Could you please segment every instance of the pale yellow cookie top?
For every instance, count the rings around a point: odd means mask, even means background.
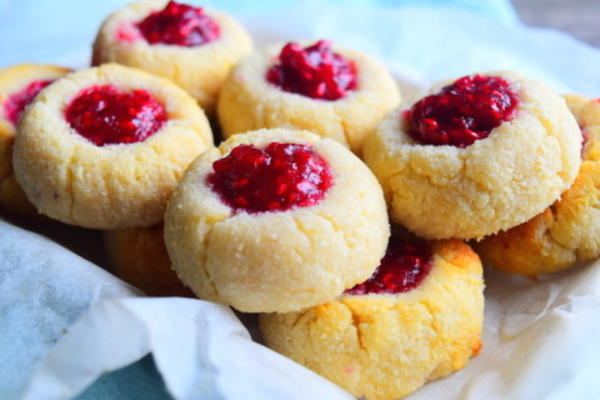
[[[349,91],[345,97],[332,101],[315,99],[299,94],[287,92],[267,81],[266,76],[268,70],[275,64],[280,51],[285,44],[281,43],[253,53],[241,61],[234,69],[225,83],[219,100],[218,113],[225,137],[249,130],[263,128],[278,128],[308,130],[347,145],[355,152],[360,152],[364,138],[374,130],[376,125],[388,111],[400,103],[400,93],[393,79],[382,64],[364,53],[334,45],[332,51],[341,55],[355,64],[357,71],[357,88]],[[300,42],[302,46],[310,42]]]
[[[234,19],[226,14],[215,10],[203,8],[206,14],[218,23],[220,35],[218,39],[198,46],[181,46],[159,43],[151,44],[146,41],[134,25],[141,21],[151,13],[163,9],[168,2],[165,0],[148,0],[132,3],[116,11],[107,17],[100,29],[94,44],[93,64],[116,62],[146,70],[152,73],[169,79],[178,84],[195,98],[208,114],[212,114],[221,85],[233,66],[252,49],[252,41],[245,29]],[[122,31],[131,36],[131,40],[123,40],[119,36]]]
[[[307,132],[273,129],[232,136],[218,148],[206,152],[192,164],[169,202],[165,216],[165,239],[173,265],[181,280],[200,297],[231,305],[239,310],[248,312],[296,310],[333,299],[346,289],[370,276],[385,251],[389,230],[384,199],[377,181],[365,165],[347,149],[335,142]],[[272,142],[307,144],[329,163],[335,181],[318,204],[284,211],[252,214],[241,212],[234,213],[205,182],[214,161],[228,155],[233,148],[241,144],[251,144],[260,147]]]
[[[399,294],[345,295],[336,301],[309,308],[300,312],[281,314],[261,314],[260,325],[267,345],[336,383],[356,396],[371,399],[395,399],[408,395],[428,381],[440,378],[464,367],[471,356],[477,354],[481,347],[480,337],[483,319],[483,284],[481,263],[477,255],[465,244],[455,239],[433,244],[432,270],[418,288]]]
[[[57,66],[32,64],[21,64],[0,69],[0,139],[6,136],[9,137],[14,137],[16,127],[11,122],[7,120],[2,105],[9,96],[25,88],[32,82],[40,80],[55,80],[69,72],[69,69]]]
[[[529,221],[507,231],[491,236],[480,243],[478,247],[485,261],[498,268],[508,272],[531,276],[553,272],[568,268],[578,261],[589,260],[600,256],[600,218],[596,210],[600,205],[600,128],[600,102],[577,95],[564,96],[571,110],[576,117],[586,138],[586,142],[582,152],[582,164],[575,182],[553,205]]]
[[[579,153],[581,148],[577,124],[561,97],[546,85],[512,72],[492,72],[485,75],[499,76],[509,81],[519,100],[515,117],[492,130],[489,136],[466,147],[424,145],[416,142],[406,133],[400,109],[393,111],[380,125],[377,133],[367,139],[364,152],[364,160],[372,168],[383,187],[390,207],[392,219],[406,226],[420,236],[431,238],[478,238],[519,224],[534,216],[550,205],[572,184],[580,165]]]
[[[102,66],[78,71],[56,81],[39,94],[23,115],[15,143],[13,161],[16,177],[31,202],[44,214],[67,223],[93,228],[108,229],[152,225],[161,221],[166,202],[188,164],[200,153],[212,146],[212,133],[205,115],[192,98],[174,84],[141,71],[113,64],[107,64]],[[95,85],[113,85],[124,91],[144,88],[164,105],[169,118],[162,128],[143,142],[97,146],[77,133],[64,118],[64,110],[73,98],[82,90]]]

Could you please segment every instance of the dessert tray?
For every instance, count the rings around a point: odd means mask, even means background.
[[[10,366],[10,372],[1,366],[0,383],[8,399],[67,399],[79,395],[105,373],[127,367],[139,382],[124,390],[139,398],[161,398],[164,392],[177,399],[352,399],[351,395],[315,373],[255,342],[261,340],[255,317],[236,313],[224,305],[188,298],[150,298],[103,270],[106,260],[93,242],[101,240],[100,233],[79,229],[72,230],[0,221],[0,292],[0,324],[7,333],[0,335],[0,365]],[[258,48],[294,38],[309,40],[323,38],[373,54],[385,63],[399,83],[405,102],[418,97],[430,83],[478,71],[514,70],[546,82],[560,93],[579,93],[593,98],[600,94],[600,51],[559,33],[500,23],[454,8],[407,7],[395,10],[346,8],[309,2],[277,13],[240,17]],[[510,275],[487,267],[485,271],[485,318],[481,352],[463,369],[443,379],[431,382],[406,398],[411,399],[530,399],[597,398],[600,394],[600,384],[596,376],[600,358],[600,348],[594,344],[600,324],[600,262],[594,261],[534,280]],[[90,52],[63,54],[43,62],[65,64],[76,68],[86,66]],[[143,373],[145,364],[137,362],[150,353],[165,387],[156,382],[155,375]]]

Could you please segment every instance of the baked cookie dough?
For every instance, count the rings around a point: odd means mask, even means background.
[[[410,106],[395,110],[381,123],[376,133],[367,139],[364,150],[364,160],[378,178],[386,195],[392,220],[405,226],[421,237],[432,239],[454,238],[477,239],[517,225],[540,213],[551,204],[573,183],[580,166],[581,138],[577,124],[562,98],[545,85],[512,72],[492,72],[481,75],[471,75],[432,90],[432,94]]]
[[[476,246],[484,261],[497,268],[510,273],[532,276],[553,272],[569,268],[578,261],[587,261],[600,256],[600,105],[599,99],[592,100],[569,94],[566,98],[568,104],[578,121],[585,140],[582,153],[582,164],[575,182],[554,204],[530,220],[509,230],[487,237]]]
[[[352,153],[337,142],[303,131],[272,129],[232,136],[217,148],[205,152],[192,163],[170,200],[165,215],[165,241],[173,267],[181,280],[201,298],[226,304],[245,312],[293,311],[334,299],[346,289],[370,277],[385,251],[389,232],[386,208],[381,188],[368,168]]]
[[[383,66],[369,57],[359,52],[331,45],[329,41],[320,41],[310,46],[304,47],[296,43],[274,46],[262,52],[255,52],[237,65],[223,86],[218,105],[218,116],[225,137],[250,130],[264,128],[305,129],[347,145],[355,152],[360,152],[365,137],[374,131],[377,124],[388,112],[399,104],[400,96],[395,82]]]
[[[29,202],[15,179],[12,166],[12,150],[17,129],[18,121],[25,108],[41,90],[57,79],[68,73],[68,69],[56,66],[28,64],[22,64],[0,69],[0,207],[7,213],[30,217],[39,215],[37,211]]]
[[[183,284],[172,269],[163,238],[163,223],[150,227],[104,231],[103,234],[105,246],[112,273],[151,296],[172,296],[193,297],[193,293],[187,288]]]
[[[95,41],[93,51],[93,65],[112,62],[142,69],[175,82],[195,98],[209,116],[213,114],[219,90],[233,66],[252,49],[251,40],[244,28],[236,21],[226,14],[165,0],[148,0],[130,4],[110,15],[101,26]]]
[[[16,179],[33,205],[43,214],[66,223],[89,228],[108,229],[150,226],[161,222],[167,201],[187,166],[199,154],[213,146],[210,126],[203,112],[189,95],[170,82],[141,71],[113,64],[107,64],[102,66],[78,71],[58,80],[39,94],[23,114],[13,150],[13,162]]]
[[[348,291],[337,300],[298,312],[279,314],[261,314],[260,325],[266,345],[332,381],[359,398],[370,400],[394,400],[410,394],[427,382],[444,377],[464,367],[471,356],[478,354],[481,348],[481,334],[484,308],[482,268],[479,258],[466,244],[457,240],[412,244],[395,243],[393,234],[389,249],[375,274],[367,281]]]

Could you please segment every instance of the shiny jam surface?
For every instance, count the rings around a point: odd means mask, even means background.
[[[399,235],[392,234],[386,253],[382,259],[379,266],[370,278],[364,282],[353,287],[345,291],[345,294],[354,295],[379,294],[394,294],[407,292],[419,286],[432,269],[431,258],[431,251],[427,242],[422,240],[409,242],[399,237]]]
[[[253,213],[283,211],[299,207],[306,207],[319,203],[333,183],[333,177],[328,163],[308,145],[273,142],[262,148],[251,145],[240,145],[234,148],[227,157],[218,160],[213,163],[213,172],[208,175],[207,180],[210,187],[220,196],[223,201],[235,210]]]
[[[477,140],[486,138],[494,128],[514,117],[518,103],[517,95],[513,91],[509,82],[502,78],[494,76],[475,75],[462,77],[453,83],[442,88],[439,93],[425,97],[413,105],[411,109],[404,112],[402,116],[410,136],[419,143],[435,145],[450,145],[462,148],[469,146]]]
[[[139,89],[128,92],[123,92],[113,85],[91,86],[83,90],[71,101],[65,112],[65,118],[72,128],[91,142],[99,146],[142,142],[160,129],[167,120],[167,113],[162,103],[146,90]]]
[[[212,42],[220,37],[220,28],[216,21],[205,13],[203,8],[195,7],[171,1],[162,10],[153,12],[137,24],[137,27],[147,42],[154,45],[158,43],[188,47],[198,46]]]
[[[23,89],[10,95],[3,103],[4,114],[6,119],[11,123],[16,125],[20,117],[26,106],[30,104],[38,93],[44,88],[54,81],[52,80],[38,80],[32,82]]]
[[[284,46],[280,53],[276,64],[269,69],[266,77],[267,81],[279,87],[285,91],[300,94],[315,99],[334,101],[344,97],[351,91],[357,88],[356,68],[353,62],[346,59],[342,56],[333,52],[331,48],[331,42],[322,40],[305,48],[296,43],[289,43]]]

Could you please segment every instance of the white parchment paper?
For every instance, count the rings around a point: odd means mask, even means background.
[[[0,380],[7,390],[0,398],[61,399],[72,398],[103,373],[123,367],[151,352],[170,394],[179,399],[346,399],[350,395],[304,368],[252,341],[246,329],[228,308],[199,300],[171,298],[155,299],[136,297],[139,293],[106,272],[47,239],[0,222]],[[402,80],[402,86],[411,90],[432,82],[474,71],[514,69],[546,81],[560,91],[600,96],[600,52],[557,32],[506,26],[454,9],[407,8],[400,10],[346,10],[338,7],[311,3],[278,13],[244,20],[260,44],[291,39],[331,38],[344,45],[364,50],[381,58]],[[593,263],[534,282],[488,270],[487,277],[484,349],[464,370],[421,389],[409,399],[599,399],[600,381],[596,376],[600,360],[600,346],[596,343],[600,330],[600,263]],[[72,60],[86,60],[89,54],[77,54]]]

